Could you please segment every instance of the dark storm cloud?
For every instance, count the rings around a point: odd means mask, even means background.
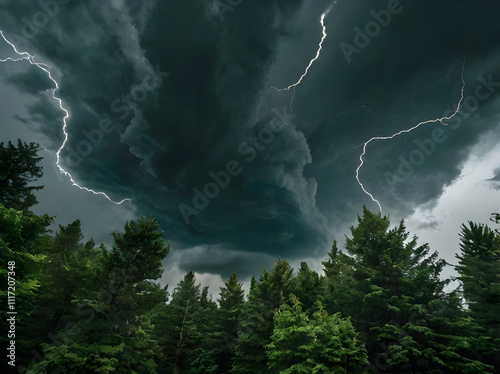
[[[339,45],[344,42],[354,45],[358,33],[354,28],[364,29],[375,20],[373,14],[388,10],[388,2],[339,2],[337,10],[328,20],[330,42],[325,47],[323,62],[329,68],[312,74],[295,96],[296,110],[309,120],[310,128],[304,130],[312,151],[313,164],[309,170],[318,180],[318,206],[331,208],[326,210],[351,211],[352,202],[366,201],[373,210],[377,208],[356,184],[353,176],[362,150],[359,146],[374,136],[389,136],[400,130],[409,128],[422,121],[451,115],[460,96],[463,52],[466,42],[465,96],[469,98],[459,120],[449,121],[448,129],[439,123],[425,125],[418,130],[391,140],[375,141],[368,145],[360,177],[366,188],[379,199],[385,211],[396,211],[403,215],[411,213],[417,204],[431,202],[439,196],[443,188],[460,175],[460,168],[481,135],[496,126],[495,113],[499,95],[497,82],[500,82],[499,57],[493,38],[497,25],[493,12],[498,9],[499,4],[490,2],[476,6],[471,2],[400,2],[401,12],[392,15],[390,22],[380,30],[358,54],[353,54],[349,65]],[[394,184],[386,173],[394,174],[414,150],[422,152],[415,142],[432,139],[432,131],[439,126],[446,132],[446,140],[437,145],[413,165]],[[484,99],[475,98],[477,86],[491,78],[495,83],[479,90]],[[332,199],[332,189],[345,199]]]
[[[51,89],[54,88],[54,84],[43,70],[30,68],[29,62],[25,61],[16,64],[11,63],[8,65],[4,64],[0,64],[1,73],[4,77],[3,82],[10,86],[15,87],[22,92],[33,96],[26,106],[28,116],[22,116],[18,114],[13,117],[29,127],[29,129],[36,132],[40,132],[45,134],[45,142],[44,146],[48,149],[57,150],[64,139],[61,129],[61,125],[64,114],[60,109],[57,102],[52,99]],[[22,65],[27,70],[18,72]]]
[[[84,184],[107,192],[116,199],[131,197],[141,213],[152,212],[159,217],[167,237],[183,250],[180,268],[227,274],[229,268],[250,274],[261,268],[267,257],[255,262],[261,252],[271,257],[297,258],[311,255],[318,242],[329,242],[336,226],[354,217],[364,203],[376,209],[354,179],[362,144],[373,136],[386,136],[429,119],[450,115],[460,96],[463,49],[467,41],[465,74],[468,109],[461,109],[461,123],[431,124],[392,140],[369,143],[360,176],[367,189],[379,199],[385,209],[409,215],[418,204],[430,203],[460,174],[460,168],[480,135],[493,128],[500,78],[500,55],[495,47],[499,3],[464,1],[338,1],[326,18],[327,34],[322,53],[300,86],[296,87],[292,117],[289,108],[292,92],[277,92],[269,86],[285,87],[297,80],[315,53],[321,34],[319,16],[332,2],[305,0],[244,1],[221,19],[214,0],[141,2],[115,0],[107,2],[68,2],[29,39],[20,27],[40,11],[40,5],[22,1],[2,7],[0,23],[7,35],[24,37],[27,50],[36,51],[51,66],[56,67],[54,75],[61,83],[60,94],[71,114],[68,124],[69,140],[62,155],[63,164]],[[35,117],[43,108],[31,107],[30,113],[41,125],[40,129],[55,140],[58,127],[45,116]],[[9,80],[20,89],[32,94],[42,85],[42,78],[33,76],[33,86],[25,86],[27,75]],[[361,48],[357,34],[378,19],[379,25]],[[270,129],[278,111],[284,116],[288,110],[286,125],[278,131]],[[346,57],[342,42],[355,47],[357,51]],[[415,160],[415,151],[421,152],[425,158],[415,166],[409,160]],[[439,126],[445,133],[437,137],[431,132]],[[412,168],[401,166],[407,160]]]
[[[13,118],[19,121],[24,124],[30,124],[31,122],[27,119],[17,114],[13,116]]]
[[[45,91],[54,87],[53,82],[48,78],[47,74],[39,69],[31,69],[25,72],[9,74],[3,81],[8,84],[16,87],[20,90],[26,93],[34,95],[38,94],[43,91]]]
[[[61,130],[61,125],[63,120],[64,114],[56,104],[51,95],[46,94],[42,95],[36,96],[32,103],[28,103],[27,107],[29,115],[29,128],[33,131],[39,131],[44,133],[49,140],[50,143],[46,143],[45,147],[52,150],[57,150],[65,139]]]

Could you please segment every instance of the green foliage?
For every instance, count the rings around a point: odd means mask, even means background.
[[[126,224],[124,234],[112,233],[115,243],[109,257],[108,263],[115,268],[120,268],[124,269],[128,277],[136,281],[161,278],[162,271],[162,260],[169,254],[169,246],[164,243],[162,239],[163,231],[159,231],[159,226],[156,219],[151,215],[145,219],[141,219],[139,223],[131,221]]]
[[[43,186],[33,186],[32,183],[43,175],[41,166],[38,164],[43,158],[37,156],[38,151],[42,148],[36,143],[27,144],[18,139],[17,148],[13,143],[9,141],[6,146],[0,142],[0,201],[5,207],[27,212],[26,211],[38,202],[33,192],[43,188]]]
[[[464,297],[468,305],[468,312],[479,325],[484,328],[487,334],[496,340],[496,356],[492,353],[488,361],[496,363],[497,368],[500,364],[500,358],[498,354],[500,350],[500,235],[487,226],[479,225],[469,222],[468,226],[462,224],[460,236],[461,240],[460,247],[461,252],[455,256],[459,259],[459,264],[456,269],[460,275],[458,278],[462,285]]]
[[[160,346],[159,363],[159,371],[172,372],[212,372],[213,368],[219,366],[216,361],[218,350],[213,348],[219,343],[217,316],[217,305],[208,294],[208,287],[204,287],[200,292],[200,284],[196,284],[194,272],[189,271],[179,283],[172,293],[172,299],[168,305],[162,305],[157,308],[153,319],[155,324],[154,334]],[[202,365],[205,371],[195,371],[196,363]]]
[[[45,324],[49,329],[49,340],[41,344],[46,357],[31,368],[33,372],[131,373],[156,372],[155,354],[158,350],[158,344],[152,337],[151,312],[157,306],[165,303],[167,295],[166,290],[153,281],[161,276],[161,261],[170,249],[161,239],[162,234],[155,219],[151,216],[137,223],[132,221],[125,224],[125,234],[114,234],[115,243],[110,253],[103,247],[94,250],[92,242],[80,245],[81,236],[79,220],[61,229],[53,242],[52,261],[47,264],[48,273],[44,291],[40,296],[40,315],[47,316]],[[49,300],[57,294],[62,298],[61,302],[51,306],[44,304],[44,299]]]
[[[218,313],[218,340],[216,344],[218,348],[218,357],[217,361],[221,371],[226,373],[231,367],[231,363],[236,343],[238,330],[238,326],[242,308],[244,304],[244,292],[242,288],[242,284],[238,280],[237,275],[233,272],[230,277],[225,283],[225,287],[221,287],[218,301],[220,307]]]
[[[500,337],[500,237],[487,226],[479,225],[469,222],[469,227],[462,225],[461,232],[461,243],[460,245],[461,253],[455,256],[459,259],[459,264],[456,268],[460,275],[459,279],[462,283],[464,296],[468,304],[471,315],[479,324],[487,329],[491,336]]]
[[[288,373],[354,373],[362,371],[367,362],[367,355],[363,344],[357,339],[357,335],[350,321],[342,319],[339,314],[329,316],[319,301],[316,306],[316,310],[310,318],[302,309],[299,299],[293,293],[289,299],[288,303],[283,304],[274,316],[274,330],[271,338],[272,342],[265,347],[269,358],[268,366],[271,372]]]
[[[267,358],[265,350],[265,346],[270,343],[270,339],[273,329],[273,314],[291,292],[292,274],[292,270],[288,262],[278,258],[271,272],[264,270],[259,280],[251,290],[248,300],[242,308],[240,324],[231,373],[237,374],[244,373],[250,373],[255,374],[267,372]]]
[[[0,289],[0,302],[2,306],[0,310],[0,326],[3,333],[0,337],[1,346],[15,336],[8,337],[9,326],[7,320],[9,311],[15,311],[16,326],[22,324],[34,309],[35,299],[40,283],[40,274],[44,261],[44,250],[50,241],[47,231],[47,227],[52,220],[47,215],[37,216],[29,212],[23,212],[5,208],[0,202],[0,281],[2,285]],[[20,331],[17,331],[16,340],[22,342]],[[1,364],[5,363],[6,357],[2,355]]]
[[[177,370],[185,371],[189,370],[194,352],[199,346],[203,337],[199,329],[203,316],[203,311],[200,301],[200,285],[196,284],[194,272],[187,273],[174,290],[172,294],[172,299],[168,305],[164,305],[160,307],[155,318],[155,335],[161,348],[162,356],[160,363],[160,369],[170,372]]]
[[[207,350],[201,349],[196,352],[196,357],[193,361],[191,365],[191,369],[189,370],[188,374],[211,374],[220,373],[219,368],[217,364],[216,365],[215,352],[212,350]]]
[[[306,262],[301,262],[299,271],[292,281],[292,291],[300,300],[306,311],[311,310],[315,304],[317,300],[322,299],[326,289],[326,280],[324,277],[320,277],[318,273],[309,268]]]
[[[354,271],[353,259],[338,249],[337,243],[335,240],[330,251],[328,261],[323,261],[322,264],[326,279],[326,288],[324,298],[326,309],[331,313],[335,313],[341,311],[346,312],[350,312],[351,305],[351,301],[354,297],[353,293],[355,292],[352,286]]]
[[[27,342],[21,346],[27,357],[30,353],[31,348],[38,346],[43,342],[48,343],[53,333],[61,328],[63,318],[72,315],[74,307],[71,303],[76,297],[84,297],[87,292],[93,289],[93,278],[89,263],[100,263],[103,257],[101,251],[95,248],[92,240],[84,244],[80,243],[83,237],[80,226],[80,221],[78,220],[65,227],[61,226],[58,232],[45,252],[45,259],[39,279],[41,285],[38,291],[33,311],[23,324],[19,326],[20,332]]]
[[[9,273],[8,264],[14,260],[15,264],[13,272],[16,283],[16,295],[22,299],[25,296],[33,296],[35,291],[38,286],[37,277],[44,258],[43,251],[47,246],[49,241],[47,228],[52,219],[46,215],[42,216],[37,216],[31,213],[24,213],[11,208],[9,210],[0,203],[0,278],[3,285],[7,285],[8,271]],[[6,297],[7,292],[4,286],[0,291],[2,298]]]
[[[467,372],[487,372],[490,368],[474,358],[470,348],[472,341],[479,350],[489,345],[487,339],[481,336],[473,321],[465,319],[455,296],[445,294],[444,287],[448,282],[440,279],[440,274],[446,262],[437,258],[437,252],[431,253],[428,245],[417,246],[417,237],[410,239],[403,222],[391,230],[389,219],[370,212],[364,207],[363,217],[358,217],[358,227],[351,227],[352,237],[346,239],[346,248],[351,258],[344,256],[334,247],[330,256],[331,260],[328,264],[335,282],[341,282],[342,287],[333,286],[337,291],[334,297],[349,298],[349,303],[338,303],[343,314],[352,316],[354,324],[366,344],[370,356],[371,368],[395,371],[424,370]],[[334,269],[341,269],[337,274]]]

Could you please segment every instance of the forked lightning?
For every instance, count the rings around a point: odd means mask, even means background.
[[[70,115],[68,110],[64,108],[62,99],[56,96],[56,92],[59,88],[58,82],[53,78],[47,65],[39,62],[35,61],[34,57],[27,52],[19,52],[14,44],[9,41],[5,36],[2,30],[0,30],[0,34],[5,42],[9,44],[17,55],[21,57],[17,58],[13,58],[9,57],[5,59],[0,59],[0,62],[5,62],[10,61],[17,62],[26,60],[32,65],[34,65],[46,73],[50,80],[54,83],[55,87],[52,91],[52,98],[58,102],[60,108],[65,114],[63,121],[63,125],[62,129],[64,134],[64,140],[61,146],[56,153],[56,165],[60,172],[68,177],[74,186],[97,195],[102,195],[108,199],[111,202],[115,204],[121,204],[126,201],[131,201],[131,199],[127,198],[117,202],[113,201],[106,193],[93,190],[84,186],[80,186],[73,178],[71,174],[60,165],[60,154],[65,146],[68,139],[68,134],[66,131],[67,125],[67,121]]]
[[[304,72],[296,82],[284,88],[280,88],[272,87],[274,89],[279,92],[284,91],[289,91],[291,88],[293,91],[292,97],[290,103],[290,109],[292,109],[293,101],[295,94],[295,87],[302,83],[302,81],[306,76],[313,63],[320,57],[321,51],[323,47],[323,43],[327,36],[325,23],[324,22],[325,18],[328,14],[332,8],[338,1],[334,1],[333,4],[328,7],[321,15],[320,19],[320,23],[322,27],[322,37],[319,43],[317,51],[315,57],[311,59]]]
[[[369,192],[366,189],[360,180],[359,176],[359,172],[364,163],[363,157],[366,153],[366,148],[369,143],[375,140],[385,140],[392,139],[395,137],[404,133],[408,133],[418,128],[423,125],[431,123],[436,123],[438,122],[444,125],[446,125],[443,121],[452,119],[454,117],[459,113],[464,96],[465,82],[464,76],[465,62],[465,54],[464,56],[461,74],[462,86],[460,99],[458,103],[455,111],[450,116],[433,119],[421,122],[410,128],[405,130],[402,130],[390,136],[380,137],[382,136],[373,137],[363,144],[363,149],[362,153],[359,158],[360,160],[360,164],[356,170],[356,179],[358,183],[364,192],[378,205],[380,212],[382,212],[382,208],[380,202]]]

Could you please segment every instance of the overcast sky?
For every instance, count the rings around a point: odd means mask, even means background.
[[[395,224],[405,217],[408,229],[453,264],[458,249],[460,225],[469,220],[487,224],[491,213],[499,210],[500,163],[499,132],[500,49],[498,45],[500,3],[495,1],[459,1],[291,0],[93,1],[43,0],[39,2],[1,0],[0,28],[8,40],[46,66],[61,88],[55,92],[70,115],[66,129],[68,139],[60,153],[60,164],[80,186],[105,193],[109,198],[79,189],[55,167],[56,153],[65,139],[63,124],[64,112],[52,97],[54,85],[46,72],[26,61],[0,63],[1,140],[38,141],[44,148],[44,189],[38,196],[37,211],[57,215],[56,224],[66,224],[81,218],[85,236],[111,245],[110,231],[120,231],[126,221],[153,213],[159,220],[172,249],[165,263],[164,282],[173,287],[189,269],[215,293],[234,270],[242,281],[270,267],[279,255],[296,266],[305,259],[317,271],[335,239],[341,242],[364,205],[376,212],[380,206]],[[10,45],[0,39],[0,59],[18,58]],[[320,22],[323,12],[326,38]],[[363,164],[355,178],[362,154]],[[444,275],[454,275],[450,267]]]

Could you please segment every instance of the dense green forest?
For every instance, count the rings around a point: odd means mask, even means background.
[[[246,297],[237,276],[234,272],[214,300],[206,288],[197,283],[193,271],[189,272],[171,291],[159,284],[163,261],[170,249],[155,218],[151,216],[127,223],[122,232],[113,234],[114,243],[110,249],[83,238],[80,220],[60,225],[56,233],[48,230],[55,217],[34,214],[30,209],[36,204],[36,180],[42,176],[38,144],[0,143],[0,273],[1,282],[2,367],[21,373],[250,373],[500,373],[500,234],[497,228],[469,222],[458,228],[461,242],[457,251],[459,288],[451,293],[444,290],[451,280],[442,280],[441,273],[446,264],[428,245],[417,245],[417,238],[409,235],[403,221],[393,227],[387,217],[364,208],[347,237],[344,250],[334,242],[328,257],[322,262],[324,275],[311,270],[304,261],[295,272],[286,260],[277,259],[273,268],[252,279],[249,293]],[[8,285],[15,288],[15,299],[9,292]]]

